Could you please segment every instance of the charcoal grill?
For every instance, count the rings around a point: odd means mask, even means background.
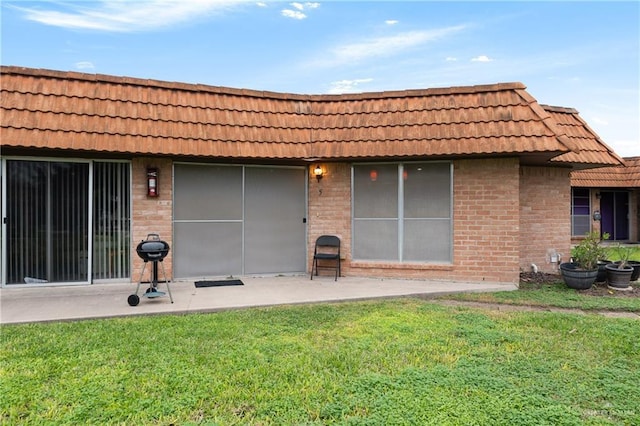
[[[160,239],[159,234],[148,234],[147,239],[140,242],[136,248],[136,252],[140,258],[145,262],[136,288],[136,292],[128,297],[128,304],[131,306],[137,306],[140,301],[140,297],[138,293],[142,284],[150,284],[142,296],[150,299],[165,296],[166,293],[158,290],[158,264],[161,265],[164,280],[171,303],[173,303],[169,282],[166,277],[163,261],[169,252],[170,248],[168,243]],[[151,264],[150,277],[150,281],[143,281],[145,270],[149,263]]]

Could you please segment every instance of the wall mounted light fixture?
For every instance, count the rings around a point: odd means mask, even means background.
[[[319,182],[323,177],[323,170],[320,165],[317,165],[313,171],[314,175],[318,181]]]

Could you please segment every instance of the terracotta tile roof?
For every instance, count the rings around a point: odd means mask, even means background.
[[[563,163],[573,163],[578,169],[583,165],[590,165],[594,163],[619,166],[623,164],[623,160],[609,147],[607,146],[579,115],[578,111],[574,109],[547,105],[541,105],[552,117],[558,130],[559,135],[569,140],[569,143],[572,147],[572,151],[561,155],[553,159],[552,162]]]
[[[553,115],[539,105],[520,82],[480,86],[339,95],[298,95],[110,76],[2,66],[1,75],[0,125],[3,146],[34,148],[70,149],[99,152],[228,158],[285,159],[354,159],[402,157],[406,158],[513,155],[545,162],[580,145],[567,131],[559,135]],[[600,165],[616,163],[616,155],[592,146],[593,154],[587,155],[584,149],[577,160]]]
[[[594,169],[575,171],[571,173],[571,185],[575,187],[587,187],[600,188],[613,187],[636,188],[640,188],[640,157],[629,157],[624,159],[624,166],[610,167],[603,167]]]

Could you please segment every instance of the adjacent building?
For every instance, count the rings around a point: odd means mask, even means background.
[[[624,159],[624,166],[609,167],[573,172],[571,176],[572,196],[572,238],[578,239],[587,233],[593,231],[609,235],[609,240],[623,243],[638,243],[640,239],[640,157],[629,157]]]

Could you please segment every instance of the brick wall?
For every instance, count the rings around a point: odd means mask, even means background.
[[[350,165],[343,163],[321,163],[324,174],[322,179],[318,182],[312,172],[316,165],[311,166],[308,171],[309,175],[307,236],[308,234],[308,265],[310,272],[315,242],[318,236],[325,234],[336,235],[341,238],[342,275],[348,275],[351,246],[351,172]]]
[[[568,261],[570,256],[571,238],[571,192],[569,174],[569,170],[560,168],[530,167],[522,166],[520,174],[520,267],[522,271],[532,271],[531,263],[535,264],[541,272],[558,273],[558,263],[552,263],[548,254],[548,250],[554,250],[562,255],[561,261]]]
[[[486,160],[462,160],[454,162],[454,268],[451,275],[454,279],[480,281],[513,282],[519,282],[519,197],[519,163],[517,159],[488,159]]]
[[[140,241],[145,240],[150,232],[159,234],[160,238],[168,243],[172,249],[172,161],[167,159],[149,158],[137,158],[132,161],[132,237],[134,249]],[[147,197],[147,168],[158,168],[158,197]],[[140,274],[144,263],[133,250],[133,263],[131,279],[136,283],[140,278]],[[163,262],[165,271],[168,279],[172,279],[172,251],[170,250],[168,255]],[[144,279],[148,279],[148,274],[151,265],[147,265]],[[160,279],[162,279],[162,269],[159,268]]]

